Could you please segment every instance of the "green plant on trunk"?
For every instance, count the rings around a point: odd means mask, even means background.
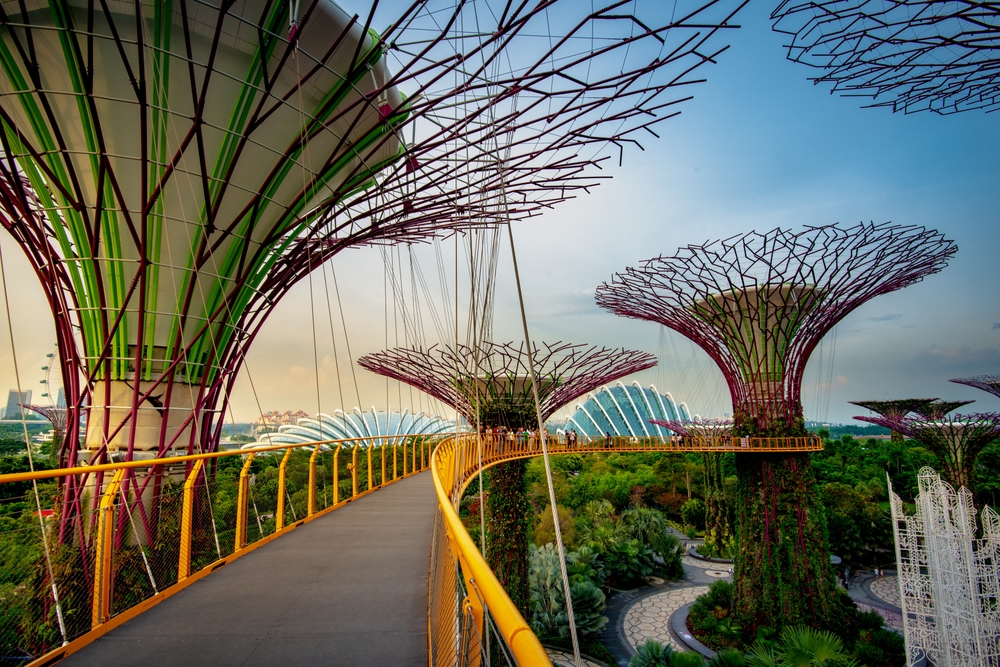
[[[486,560],[495,575],[523,616],[528,614],[528,529],[531,516],[524,477],[525,460],[516,460],[498,464],[489,471],[489,490],[486,498],[487,524],[487,547]]]
[[[735,545],[735,539],[730,520],[730,510],[725,491],[725,482],[722,465],[723,454],[719,452],[704,452],[702,455],[704,463],[704,471],[705,535],[705,547],[710,557],[731,558]]]

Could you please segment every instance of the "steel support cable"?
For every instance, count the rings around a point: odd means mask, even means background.
[[[538,431],[545,468],[549,499],[552,511],[560,565],[560,569],[564,590],[567,614],[573,648],[576,667],[581,667],[580,651],[572,605],[571,592],[565,560],[565,551],[562,538],[547,443],[547,434],[542,416],[534,366],[532,346],[526,316],[513,235],[509,221],[507,225],[513,267],[521,317],[530,379],[538,424]]]
[[[31,447],[24,412],[24,408],[20,400],[22,393],[16,350],[16,344],[13,331],[5,269],[2,250],[2,245],[0,245],[0,282],[2,282],[8,333],[11,345],[12,362],[19,401],[18,402],[23,435],[25,442],[30,472],[35,472]],[[32,486],[41,535],[47,573],[50,581],[50,586],[56,611],[58,623],[64,646],[68,644],[67,633],[61,604],[52,566],[51,553],[39,496],[37,481],[33,479]]]
[[[118,486],[121,497],[121,501],[125,508],[129,523],[138,543],[139,541],[139,535],[130,506],[127,496],[127,491],[124,484]],[[159,593],[148,559],[142,544],[139,542],[138,546],[144,565],[147,575],[155,595]],[[147,542],[150,538],[148,532],[146,536]]]

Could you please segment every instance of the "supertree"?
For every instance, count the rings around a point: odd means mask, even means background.
[[[704,463],[704,495],[706,510],[705,545],[711,556],[730,556],[735,545],[735,539],[731,517],[732,509],[725,493],[725,477],[723,471],[723,452],[702,451],[701,455]],[[664,427],[686,438],[692,438],[706,442],[731,438],[734,431],[734,422],[730,419],[708,419],[704,420],[649,420],[654,424]]]
[[[965,378],[950,379],[950,382],[971,386],[987,392],[997,397],[1000,397],[1000,375],[982,375]]]
[[[100,461],[111,453],[128,459],[216,449],[232,386],[252,341],[275,305],[294,284],[344,248],[370,244],[421,241],[436,233],[532,217],[604,180],[591,171],[675,112],[699,68],[725,50],[710,44],[742,4],[737,0],[690,4],[643,20],[615,4],[595,12],[578,3],[413,2],[381,35],[371,29],[378,3],[361,19],[328,2],[273,3],[262,0],[197,7],[162,2],[104,5],[71,0],[51,9],[5,8],[0,51],[5,88],[0,95],[0,222],[28,254],[53,312],[67,407],[67,460]],[[73,523],[86,543],[81,517],[85,480],[68,479],[59,540]],[[124,488],[140,498],[150,482],[156,498],[160,472],[139,479],[130,471]],[[147,532],[155,522],[140,503],[137,514]]]
[[[736,436],[788,437],[806,435],[800,394],[804,367],[820,339],[843,317],[872,298],[904,287],[942,269],[958,248],[939,233],[920,227],[863,223],[848,228],[837,225],[810,227],[798,232],[776,229],[762,234],[755,232],[699,246],[687,246],[671,256],[659,256],[617,275],[596,290],[597,304],[619,315],[658,322],[692,339],[718,364],[730,388]],[[735,587],[734,611],[748,633],[760,625],[779,626],[796,623],[822,624],[828,620],[836,597],[822,526],[823,510],[819,502],[807,453],[767,454],[737,453]]]
[[[877,400],[849,401],[850,404],[865,408],[885,418],[894,419],[906,416],[925,405],[937,400],[937,398],[927,398],[923,399],[895,399]],[[903,440],[902,434],[894,430],[890,430],[890,438],[892,442],[900,444]]]
[[[361,367],[416,387],[453,408],[475,427],[482,429],[502,427],[515,431],[538,428],[527,350],[524,344],[485,342],[477,346],[433,346],[426,350],[397,348],[364,356],[357,362]],[[515,604],[526,614],[528,598],[528,553],[527,532],[530,516],[524,477],[525,463],[522,459],[497,464],[490,469],[489,492],[486,499],[486,559]],[[559,342],[532,348],[541,419],[546,419],[568,402],[608,382],[656,365],[655,356],[644,352],[602,348]]]
[[[784,0],[772,14],[776,30],[792,36],[787,58],[822,70],[813,81],[833,84],[833,91],[848,96],[872,97],[874,106],[905,112],[928,111],[947,114],[976,109],[993,110],[1000,104],[1000,6],[995,2],[974,3],[955,0]]]
[[[45,417],[52,424],[53,435],[53,439],[51,444],[52,452],[56,454],[58,463],[60,467],[64,467],[67,462],[65,446],[65,437],[67,418],[67,409],[64,407],[49,405],[49,406],[30,404],[21,406]]]
[[[1000,413],[948,414],[951,410],[971,401],[957,401],[952,403],[943,403],[939,410],[917,415],[891,418],[858,416],[854,419],[884,426],[898,432],[918,442],[938,459],[943,478],[955,488],[965,487],[974,493],[976,480],[975,471],[977,459],[982,450],[1000,435]]]

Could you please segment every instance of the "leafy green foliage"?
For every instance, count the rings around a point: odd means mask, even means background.
[[[565,608],[565,597],[557,549],[551,543],[539,548],[531,546],[529,572],[531,619],[532,629],[541,637],[564,637],[569,634],[568,615]],[[604,614],[606,607],[606,596],[593,581],[581,575],[579,570],[571,577],[570,590],[577,630],[580,635],[594,634],[603,629],[609,620]],[[593,552],[586,553],[572,552],[567,555],[568,570],[574,564],[578,566],[595,559]]]
[[[639,583],[653,572],[653,552],[647,545],[635,539],[620,540],[613,546],[609,545],[603,555],[608,577],[621,585],[629,586]]]
[[[650,639],[636,647],[637,653],[630,659],[629,667],[700,667],[704,666],[704,660],[699,654],[691,652],[682,652],[674,651],[670,645],[665,646],[654,640]]]
[[[686,524],[693,526],[697,529],[704,529],[706,516],[706,506],[701,500],[693,499],[686,502],[681,509],[681,514],[683,519]]]

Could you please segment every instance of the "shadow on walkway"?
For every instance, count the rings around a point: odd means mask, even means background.
[[[436,500],[429,472],[388,486],[313,521],[231,563],[128,622],[61,662],[60,666],[221,667],[252,665],[310,666],[319,665],[370,666],[388,665],[415,666],[427,664],[427,590],[430,546]]]

